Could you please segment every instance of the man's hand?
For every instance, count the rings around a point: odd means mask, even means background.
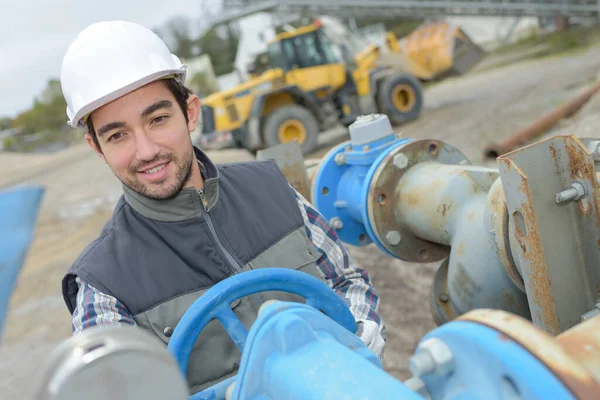
[[[368,348],[376,354],[381,358],[383,358],[383,352],[385,345],[385,341],[380,333],[379,327],[374,321],[367,320],[363,321],[358,321],[358,326],[356,334]]]

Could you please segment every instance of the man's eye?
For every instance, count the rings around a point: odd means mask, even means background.
[[[159,116],[155,117],[152,121],[153,124],[164,122],[168,119],[168,116],[164,115]]]
[[[108,140],[111,141],[118,140],[122,138],[123,137],[123,133],[122,132],[118,132],[110,136]]]

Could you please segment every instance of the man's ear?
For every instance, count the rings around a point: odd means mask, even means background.
[[[200,101],[197,96],[192,94],[188,97],[187,102],[188,126],[188,132],[192,132],[196,129],[197,125],[202,123],[200,116]]]
[[[89,132],[85,134],[85,138],[88,144],[101,159],[106,163],[107,163],[106,159],[104,155],[100,149],[96,144],[91,134]]]

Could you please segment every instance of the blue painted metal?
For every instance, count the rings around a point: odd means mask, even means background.
[[[347,142],[334,147],[323,160],[315,178],[313,200],[316,207],[323,216],[329,220],[334,217],[339,217],[343,223],[343,227],[336,232],[343,242],[356,246],[366,245],[370,243],[369,237],[360,218],[360,208],[359,195],[356,188],[360,188],[368,169],[368,165],[341,166],[335,163],[335,156],[343,152],[350,142]],[[341,200],[346,198],[357,201],[356,202]],[[349,192],[340,194],[341,189]]]
[[[353,334],[356,330],[357,325],[348,307],[338,295],[328,286],[323,282],[305,273],[293,270],[281,268],[269,268],[245,272],[234,276],[218,283],[192,304],[177,325],[171,337],[168,348],[174,356],[184,376],[187,374],[187,365],[192,348],[199,335],[207,323],[214,318],[218,319],[243,353],[248,334],[245,328],[234,313],[230,310],[229,305],[239,298],[263,291],[282,291],[295,294],[304,297],[307,305],[323,312],[331,319]],[[206,390],[202,397],[217,389],[213,387]]]
[[[2,333],[7,310],[15,282],[24,263],[26,253],[30,246],[35,229],[38,212],[41,202],[44,189],[37,186],[31,186],[14,188],[0,192],[0,338]]]
[[[189,397],[189,400],[218,400],[225,399],[227,390],[230,385],[236,381],[237,376],[233,376],[210,387]]]
[[[296,303],[281,302],[268,305],[255,322],[247,340],[232,398],[240,400],[301,399],[312,399],[331,398],[352,400],[357,399],[422,399],[419,396],[383,370],[381,360],[364,345],[359,338],[314,309],[305,305]]]
[[[387,254],[393,257],[398,258],[398,257],[389,251],[381,242],[377,237],[375,233],[368,214],[369,204],[370,201],[377,201],[377,199],[369,195],[369,188],[376,172],[381,165],[386,162],[392,152],[398,148],[410,142],[409,140],[405,139],[396,140],[396,143],[384,149],[371,166],[366,176],[361,189],[361,198],[364,199],[364,204],[361,208],[362,216],[362,221],[364,221],[364,225],[367,232],[372,241],[383,251]]]
[[[316,207],[328,221],[335,217],[342,219],[343,227],[335,231],[343,242],[356,246],[362,246],[375,242],[382,250],[391,255],[377,238],[369,221],[368,214],[369,188],[374,175],[381,163],[385,161],[390,153],[398,147],[410,142],[407,138],[397,138],[393,133],[381,139],[369,143],[366,148],[362,145],[356,146],[350,141],[341,144],[331,150],[323,160],[315,178],[314,189],[314,203]],[[346,161],[344,165],[338,165],[335,160],[337,154],[344,154]],[[348,146],[352,147],[350,151],[345,151]]]
[[[421,377],[433,399],[466,399],[509,399],[517,398],[535,400],[549,399],[558,400],[574,400],[575,398],[556,376],[541,362],[518,343],[492,328],[477,323],[466,321],[453,321],[433,330],[420,341],[422,342],[434,337],[441,340],[452,350],[455,366],[454,371],[446,376],[437,376],[431,373]]]

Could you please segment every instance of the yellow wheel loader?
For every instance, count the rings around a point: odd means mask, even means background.
[[[358,115],[378,112],[387,114],[393,123],[401,123],[418,119],[423,106],[423,94],[419,79],[412,75],[380,62],[380,50],[375,46],[370,46],[355,56],[353,65],[348,65],[337,56],[334,45],[321,25],[316,22],[289,32],[280,33],[268,46],[269,69],[232,89],[216,93],[202,99],[203,134],[216,134],[231,133],[237,145],[253,152],[258,150],[294,140],[298,141],[305,155],[316,149],[318,133],[340,123],[347,126],[353,122]]]

